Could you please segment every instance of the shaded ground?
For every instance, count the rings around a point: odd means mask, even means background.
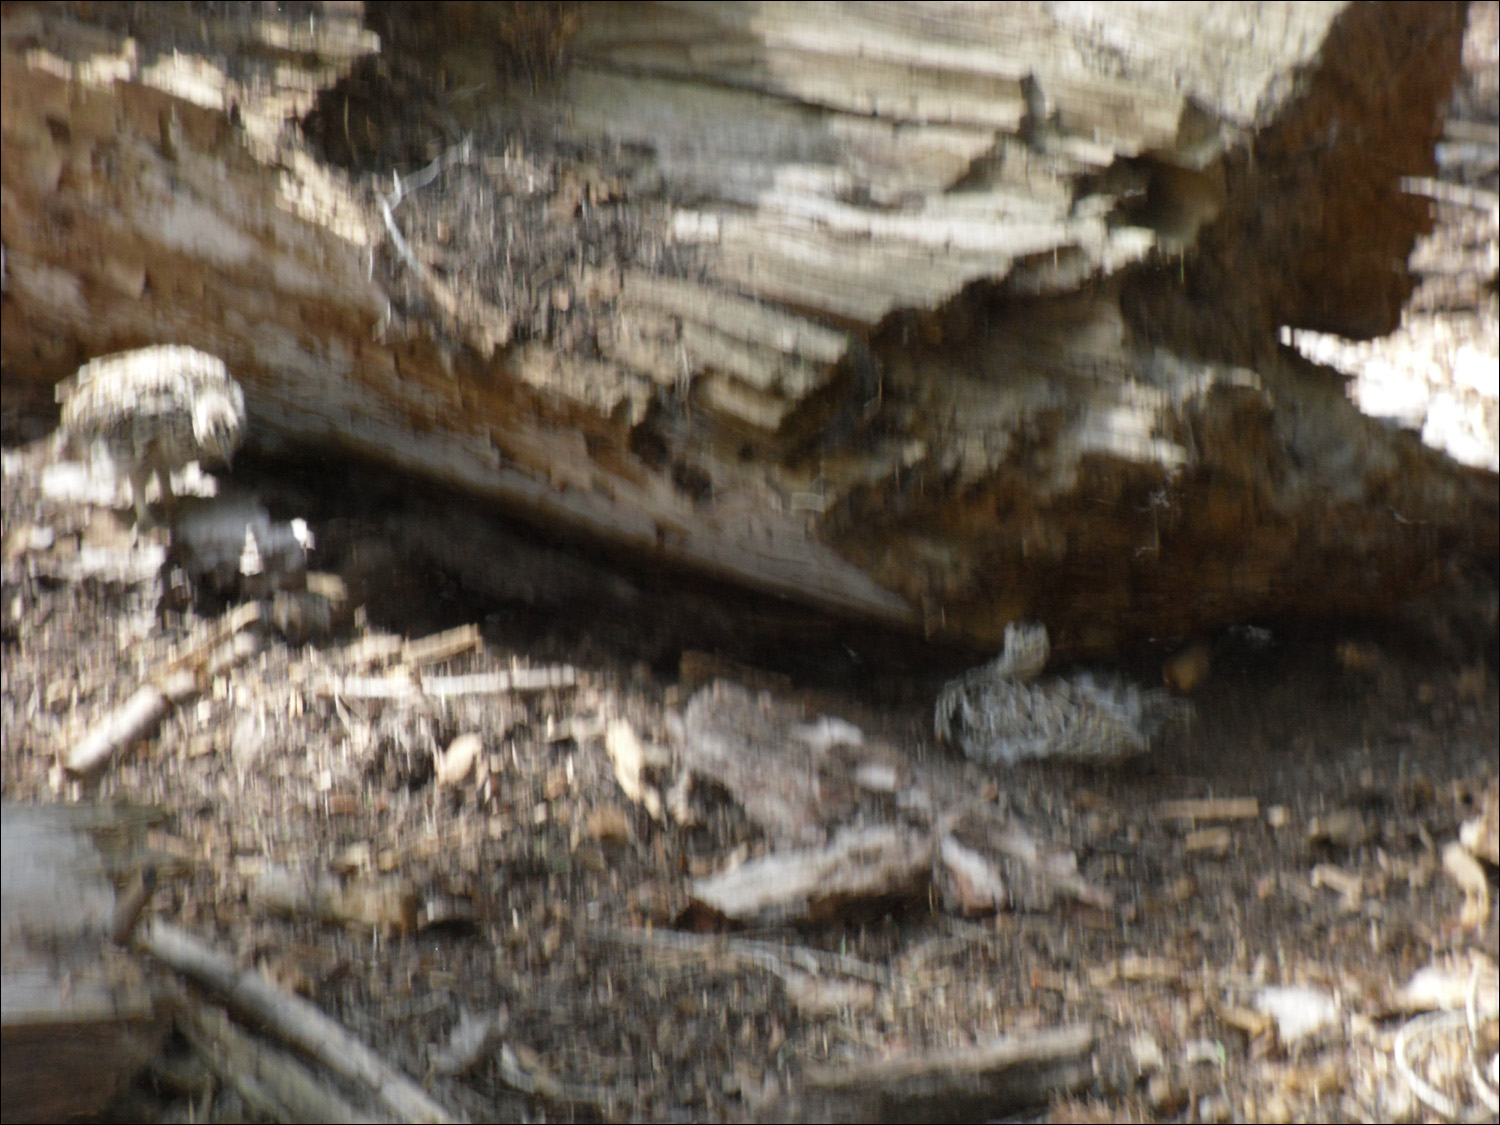
[[[687,903],[690,880],[771,845],[724,792],[698,787],[697,826],[651,815],[623,795],[604,745],[607,723],[626,718],[644,743],[667,748],[666,713],[688,699],[669,652],[694,646],[698,619],[640,580],[634,610],[587,611],[476,601],[458,579],[389,549],[372,564],[368,553],[419,512],[355,487],[316,508],[314,566],[339,572],[361,592],[362,623],[302,647],[273,635],[99,780],[93,799],[161,806],[168,818],[154,846],[184,861],[152,907],[311,998],[459,1112],[477,1119],[739,1120],[792,1113],[865,1115],[868,1109],[798,1099],[804,1077],[816,1068],[980,1045],[994,1036],[1086,1022],[1095,1029],[1094,1076],[1051,1120],[1427,1120],[1391,1061],[1400,989],[1422,966],[1495,966],[1498,921],[1492,906],[1473,929],[1459,925],[1464,895],[1443,872],[1441,854],[1495,772],[1497,728],[1494,578],[1480,578],[1400,621],[1357,628],[1287,624],[1208,638],[1212,659],[1191,729],[1147,757],[1107,771],[1046,766],[988,775],[931,742],[930,701],[950,667],[916,676],[894,658],[906,641],[860,639],[863,679],[840,667],[812,675],[807,651],[775,668],[751,612],[741,639],[713,639],[728,658],[752,656],[781,700],[852,721],[902,761],[941,804],[956,795],[1004,809],[1041,840],[1074,852],[1083,878],[1116,897],[1112,911],[1056,897],[992,917],[961,918],[936,891],[902,903],[857,904],[827,923],[738,932],[776,952],[756,963],[744,950],[673,933],[729,930]],[[6,451],[3,730],[0,757],[7,800],[75,800],[86,792],[60,775],[56,757],[203,625],[198,611],[170,608],[150,567],[141,583],[87,576],[90,545],[121,558],[132,538],[125,517],[44,497],[38,449]],[[389,631],[411,635],[482,621],[483,647],[427,672],[458,673],[565,664],[578,670],[577,687],[521,694],[381,701],[322,690],[360,636]],[[338,924],[280,916],[266,905],[265,879],[279,869],[397,898],[384,918]],[[1290,1044],[1256,1005],[1267,986],[1307,986],[1335,1005],[1329,1023]],[[504,1015],[503,1044],[456,1077],[438,1067],[461,1021]],[[444,785],[435,778],[435,756],[465,731],[482,739],[481,771]],[[1251,815],[1180,820],[1167,803],[1192,798],[1253,798]],[[824,957],[823,990],[810,992],[773,966],[800,948]],[[189,1111],[158,1079],[124,1112],[173,1117]],[[241,469],[232,487],[300,505],[295,487]],[[232,1092],[206,1097],[219,1121],[245,1112]],[[1140,653],[1132,673],[1157,677],[1166,648]],[[837,625],[810,621],[809,637],[836,637]],[[668,788],[678,758],[652,766]],[[938,1100],[924,1114],[958,1113]]]

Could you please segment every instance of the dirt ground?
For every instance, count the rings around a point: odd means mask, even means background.
[[[1464,885],[1445,857],[1464,823],[1493,808],[1500,726],[1497,574],[1454,573],[1448,587],[1383,622],[1255,621],[1210,636],[1162,638],[1125,658],[1121,671],[1143,683],[1192,679],[1193,721],[1142,757],[1105,769],[1052,764],[986,772],[933,740],[932,704],[945,679],[988,654],[946,652],[667,574],[640,574],[362,465],[237,462],[218,500],[248,500],[311,525],[311,568],[346,593],[330,622],[298,626],[271,603],[242,648],[209,670],[155,729],[81,782],[61,767],[70,747],[245,599],[244,590],[204,591],[162,528],[137,529],[118,490],[84,500],[37,427],[5,418],[0,783],[7,802],[118,802],[161,811],[150,843],[162,876],[146,917],[170,920],[324,1010],[459,1116],[477,1120],[716,1120],[1401,1121],[1495,1119],[1496,967],[1500,944],[1494,867]],[[789,849],[745,804],[754,787],[688,775],[682,714],[715,680],[744,683],[767,714],[839,718],[859,729],[813,778],[818,836],[879,823],[934,843],[920,878],[731,923],[703,902],[706,879]],[[423,165],[458,141],[456,131],[418,118],[424,75],[370,62],[346,86],[401,119],[349,134],[346,109],[303,122],[309,137],[352,174]],[[458,196],[517,211],[540,231],[560,198],[588,220],[564,265],[661,249],[609,217],[610,182],[571,184],[560,173],[533,199],[515,187],[533,171],[523,162],[493,164]],[[261,1113],[175,1039],[109,1119],[257,1121]],[[585,341],[593,325],[549,289],[557,246],[514,247],[523,268],[480,269],[472,289],[514,316],[518,340]],[[399,214],[427,266],[455,270],[439,211],[412,194]],[[1003,878],[989,908],[940,856],[937,840],[963,837]],[[442,321],[386,251],[397,319]],[[477,550],[515,560],[511,587],[476,589],[462,557]],[[1469,990],[1480,998],[1478,1083],[1471,1081],[1468,1036],[1451,1018]],[[1024,1079],[974,1062],[997,1042],[1031,1048]],[[473,626],[428,660],[410,642]],[[633,170],[627,153],[590,159],[623,180]],[[1441,1002],[1409,985],[1439,981]]]
[[[777,614],[740,606],[738,640],[680,612],[686,593],[637,575],[617,605],[494,603],[390,544],[429,508],[370,487],[325,488],[315,501],[300,481],[242,465],[227,489],[310,519],[316,568],[341,574],[364,608],[326,633],[294,644],[272,629],[88,785],[65,777],[59,756],[235,601],[188,591],[178,562],[159,563],[162,528],[133,532],[127,510],[62,500],[44,444],[5,450],[2,792],[8,801],[118,801],[163,811],[151,846],[174,862],[149,908],[318,1004],[455,1112],[479,1120],[963,1119],[1008,1115],[1047,1120],[1434,1120],[1394,1053],[1416,1009],[1402,989],[1425,968],[1493,997],[1498,917],[1445,874],[1443,851],[1480,807],[1497,769],[1495,578],[1480,576],[1392,623],[1270,623],[1197,639],[1193,724],[1146,756],[1107,770],[1053,765],[986,773],[932,740],[930,702],[956,659],[913,673],[910,641],[841,635],[835,623],[808,621],[808,644],[792,652]],[[747,681],[799,715],[842,717],[897,768],[893,784],[838,813],[845,825],[881,818],[934,833],[960,805],[1023,827],[1049,856],[1073,856],[1088,894],[1014,881],[1001,911],[965,910],[939,871],[904,895],[846,899],[816,919],[731,925],[693,901],[694,880],[780,846],[724,787],[697,785],[682,809],[648,811],[644,790],[669,791],[684,765],[669,728],[699,680],[718,672]],[[965,1098],[937,1080],[925,1093],[848,1090],[826,1076],[854,1067],[950,1062],[999,1038],[1081,1026],[1089,1037],[1081,1072],[1031,1103]],[[416,637],[475,623],[483,643],[419,672],[424,676],[571,668],[575,683],[543,690],[369,698],[352,673],[381,671],[370,637]],[[233,1089],[211,1080],[185,1090],[157,1067],[113,1116],[157,1120],[256,1118]],[[1469,1116],[1485,1114],[1451,1030],[1405,1045],[1416,1072]],[[640,788],[627,797],[610,745],[622,719],[647,750]],[[508,529],[518,566],[558,567],[572,555]],[[1140,652],[1127,672],[1153,680],[1183,638]],[[457,776],[446,751],[460,734],[479,736],[478,761]],[[318,889],[292,906],[271,887]]]

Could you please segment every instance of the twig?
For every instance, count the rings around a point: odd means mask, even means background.
[[[470,158],[471,142],[468,136],[461,143],[438,157],[425,168],[403,182],[398,172],[393,174],[394,190],[389,197],[379,196],[378,201],[389,236],[398,253],[407,264],[451,309],[455,296],[452,290],[419,261],[394,220],[394,210],[410,192],[428,186],[449,164],[465,162]]]
[[[175,998],[177,1028],[223,1083],[235,1089],[254,1110],[272,1120],[347,1122],[395,1119],[387,1116],[377,1117],[347,1101],[329,1088],[329,1083],[285,1053],[237,1028],[224,1012],[211,1006],[195,1002],[184,993]]]

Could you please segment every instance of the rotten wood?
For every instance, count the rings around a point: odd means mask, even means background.
[[[3,16],[4,366],[8,388],[44,400],[81,359],[147,341],[188,344],[222,357],[246,389],[250,445],[266,453],[336,450],[382,463],[489,503],[656,565],[669,564],[870,622],[996,648],[1010,620],[1046,618],[1063,655],[1099,654],[1146,635],[1184,635],[1259,616],[1380,611],[1439,580],[1449,559],[1494,559],[1500,539],[1496,483],[1357,413],[1337,378],[1277,350],[1282,325],[1367,338],[1393,328],[1411,283],[1402,262],[1433,201],[1402,190],[1434,176],[1434,126],[1460,64],[1464,6],[1243,4],[1179,12],[1128,3],[1105,26],[1077,11],[1029,5],[899,5],[849,10],[718,3],[683,12],[660,4],[474,11],[462,22],[409,10],[319,9],[308,19],[267,11],[205,21],[187,5],[160,5],[126,35],[89,9],[13,5]],[[411,98],[360,97],[340,80],[371,56],[491,93],[456,103],[434,84],[431,99],[454,130],[438,148],[385,113]],[[491,52],[519,18],[541,20],[555,84],[501,91]],[[525,215],[519,240],[452,237],[453,197]],[[504,557],[464,557],[477,589],[515,585]],[[375,171],[355,137],[382,137],[381,147],[421,155]],[[581,160],[499,141],[524,134],[562,137]],[[532,123],[518,131],[497,104]]]

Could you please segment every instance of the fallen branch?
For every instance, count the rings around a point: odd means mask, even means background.
[[[872,964],[850,957],[799,946],[787,946],[746,939],[658,930],[600,927],[588,930],[588,936],[597,941],[626,945],[672,956],[679,959],[728,960],[737,966],[752,967],[769,972],[784,980],[800,975],[842,975],[881,985],[888,981],[889,973]]]
[[[536,669],[519,669],[509,672],[448,676],[425,677],[415,674],[380,677],[344,677],[332,679],[320,687],[320,694],[368,698],[392,699],[418,695],[441,697],[482,694],[503,694],[515,692],[533,692],[577,686],[577,671],[568,665]]]
[[[223,1084],[233,1088],[257,1114],[276,1121],[325,1122],[395,1120],[387,1115],[376,1115],[345,1100],[329,1088],[329,1084],[296,1059],[236,1027],[226,1013],[212,1006],[196,1002],[183,991],[175,999],[177,1028]]]
[[[204,636],[193,641],[184,652],[171,659],[121,706],[96,723],[68,752],[64,759],[64,769],[74,777],[88,777],[103,769],[111,759],[152,733],[171,708],[196,695],[204,679],[223,671],[254,654],[254,640],[241,636],[242,630],[260,620],[259,603],[247,603],[230,612],[213,625]]]
[[[412,1080],[386,1063],[380,1056],[309,1002],[283,992],[258,973],[238,971],[230,959],[220,955],[180,928],[158,921],[137,941],[138,948],[227,1001],[232,1009],[254,1021],[255,1025],[304,1051],[337,1074],[366,1088],[370,1097],[400,1120],[440,1123],[458,1120],[435,1102]]]

